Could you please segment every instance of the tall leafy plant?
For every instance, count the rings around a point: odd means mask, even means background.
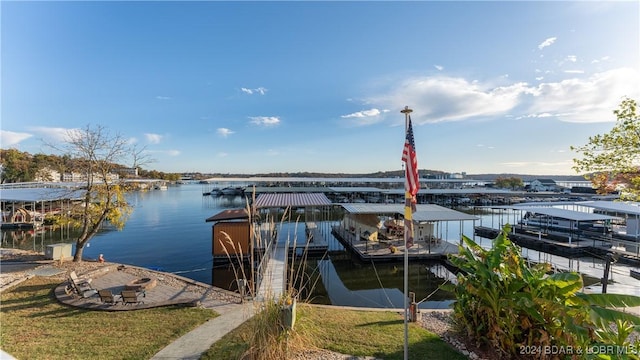
[[[629,349],[632,333],[640,324],[640,318],[617,309],[640,304],[640,297],[628,295],[608,294],[585,294],[581,292],[583,285],[581,274],[571,272],[552,273],[551,265],[546,263],[530,265],[521,255],[520,248],[509,239],[510,225],[505,225],[493,242],[491,249],[484,249],[468,237],[463,236],[464,246],[459,246],[459,253],[450,257],[451,262],[460,269],[456,285],[449,285],[449,290],[455,293],[454,319],[460,330],[480,344],[494,347],[503,357],[510,358],[533,357],[546,358],[549,351],[561,349],[568,355],[586,356],[594,346],[615,345]]]

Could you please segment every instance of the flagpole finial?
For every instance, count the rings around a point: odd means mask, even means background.
[[[413,110],[408,107],[409,106],[404,106],[406,107],[402,110],[401,109],[401,113],[407,114],[412,112]]]

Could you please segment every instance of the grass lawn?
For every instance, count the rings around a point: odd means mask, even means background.
[[[389,360],[403,359],[404,353],[404,321],[402,315],[393,312],[371,311],[373,312],[347,310],[336,308],[321,307],[299,304],[296,326],[296,334],[299,338],[292,342],[298,344],[302,343],[310,347],[314,346],[346,354],[360,356],[373,356]],[[418,325],[411,323],[409,327],[409,359],[439,359],[454,360],[466,358],[434,334],[429,332]],[[257,330],[252,328],[252,321],[245,323],[212,346],[202,359],[238,359],[248,346],[247,341],[250,333]]]
[[[65,306],[57,302],[52,290],[60,283],[59,279],[34,277],[1,294],[0,299],[0,343],[3,350],[20,359],[148,359],[171,342],[206,321],[217,316],[214,311],[207,309],[174,306],[133,311],[113,312],[87,310]]]

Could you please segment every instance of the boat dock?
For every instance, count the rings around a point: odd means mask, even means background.
[[[409,249],[405,249],[404,240],[403,238],[373,241],[357,239],[356,235],[346,229],[342,226],[333,226],[333,235],[348,249],[358,256],[362,261],[402,261],[407,250],[409,260],[431,260],[444,259],[450,254],[454,254],[458,252],[458,246],[449,242],[439,239],[434,239],[428,242],[424,241],[417,241]],[[396,248],[393,252],[391,247]]]
[[[571,257],[575,257],[599,255],[605,255],[610,249],[610,243],[602,240],[574,240],[570,242],[568,239],[564,241],[556,238],[549,238],[549,234],[541,232],[537,233],[513,227],[513,232],[508,235],[515,243],[523,247],[556,255]],[[476,226],[474,233],[478,236],[489,239],[493,239],[499,234],[501,230],[482,226]]]

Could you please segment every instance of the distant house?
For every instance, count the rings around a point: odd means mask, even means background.
[[[57,182],[61,181],[61,176],[60,172],[57,171],[47,167],[44,167],[36,172],[34,180],[38,182]]]
[[[529,186],[529,190],[534,191],[558,191],[560,187],[558,185],[554,180],[550,179],[536,179],[532,181],[531,182]]]
[[[120,167],[119,172],[126,175],[130,177],[135,177],[137,178],[139,176],[138,171],[138,167],[133,167],[135,168],[121,168]]]

